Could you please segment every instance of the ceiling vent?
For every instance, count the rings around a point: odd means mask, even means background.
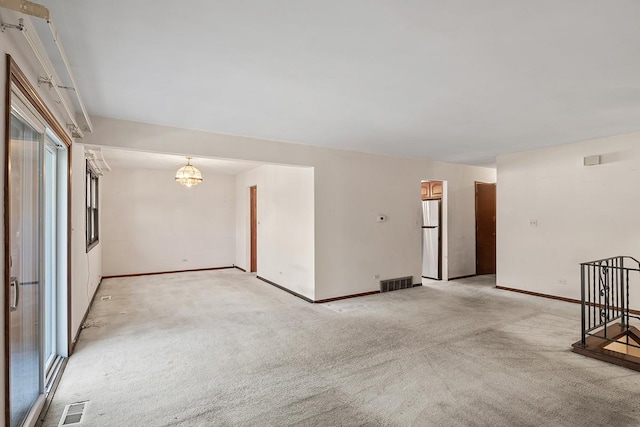
[[[601,156],[599,155],[590,155],[592,156],[588,156],[584,157],[583,162],[584,166],[593,166],[600,165],[601,163]]]

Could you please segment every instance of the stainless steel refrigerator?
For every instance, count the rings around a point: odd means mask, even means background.
[[[427,278],[441,280],[441,231],[440,227],[441,207],[441,200],[427,200],[422,202],[423,215],[422,232],[422,251],[423,255],[422,272],[422,277]]]

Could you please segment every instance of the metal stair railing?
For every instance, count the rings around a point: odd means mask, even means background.
[[[581,263],[581,281],[582,335],[581,339],[582,347],[586,346],[588,336],[596,336],[607,341],[625,343],[609,336],[607,329],[611,327],[612,322],[619,320],[626,336],[626,345],[640,349],[640,346],[629,342],[630,319],[640,320],[640,316],[631,313],[637,313],[630,309],[630,278],[640,279],[640,262],[635,258],[628,256],[617,256],[599,260]]]

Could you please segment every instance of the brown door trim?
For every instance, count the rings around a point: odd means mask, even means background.
[[[10,412],[10,386],[9,382],[10,372],[10,315],[7,305],[10,297],[9,293],[10,261],[10,246],[11,242],[9,234],[10,224],[10,205],[9,186],[10,154],[11,86],[13,75],[14,62],[7,54],[6,61],[6,70],[7,74],[5,90],[5,139],[4,152],[5,156],[4,169],[4,243],[5,247],[4,266],[4,278],[3,282],[4,294],[4,304],[3,308],[4,316],[4,350],[5,358],[4,362],[5,376],[4,386],[5,398],[4,407],[5,415],[4,419],[5,425],[11,425]]]
[[[250,267],[249,272],[257,272],[257,204],[257,186],[251,186],[250,189]]]
[[[486,183],[475,181],[475,235],[476,257],[476,274],[496,274],[496,183]]]
[[[71,239],[72,221],[72,169],[73,165],[72,158],[72,148],[70,145],[67,149],[67,233],[67,314],[67,353],[70,357],[74,351],[75,343],[73,339],[72,322],[72,243]]]

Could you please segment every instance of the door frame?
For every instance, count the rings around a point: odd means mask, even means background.
[[[10,254],[11,240],[9,231],[10,227],[10,211],[11,203],[9,183],[10,160],[11,116],[11,107],[14,90],[26,99],[27,103],[44,121],[49,130],[55,134],[65,147],[67,152],[66,189],[67,194],[66,213],[67,230],[66,235],[66,307],[66,318],[60,318],[66,322],[67,343],[65,350],[68,356],[71,352],[71,223],[71,207],[72,203],[71,178],[72,159],[71,152],[72,139],[55,117],[44,101],[11,56],[7,53],[6,60],[5,103],[4,184],[4,250],[4,304],[2,309],[4,313],[4,346],[5,354],[4,367],[6,375],[4,383],[5,397],[4,407],[5,413],[5,423],[8,427],[11,423],[10,406],[10,314],[7,308],[10,294],[9,290],[10,272]],[[42,395],[37,402],[37,406],[44,406],[44,400]],[[31,420],[35,418],[33,413],[26,419]]]
[[[442,178],[424,178],[420,180],[420,197],[419,218],[416,223],[422,231],[422,184],[426,182],[438,181],[442,183],[442,194],[440,198],[440,225],[439,229],[440,237],[440,280],[444,282],[450,280],[449,267],[449,244],[448,240],[449,236],[448,225],[448,201],[449,197],[448,192],[449,180]],[[422,248],[420,251],[420,259],[422,262]]]
[[[249,187],[250,199],[249,207],[250,213],[250,250],[249,269],[250,273],[257,272],[257,227],[258,223],[257,218],[257,186],[255,185]]]

